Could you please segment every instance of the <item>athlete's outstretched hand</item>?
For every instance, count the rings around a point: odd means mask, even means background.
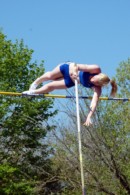
[[[87,126],[91,126],[92,124],[91,117],[88,116],[84,124],[82,125]]]

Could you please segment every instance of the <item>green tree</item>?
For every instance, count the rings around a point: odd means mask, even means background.
[[[0,143],[1,147],[0,156],[2,174],[6,175],[4,181],[0,176],[0,182],[3,187],[2,192],[4,194],[25,194],[28,187],[30,190],[27,194],[31,193],[31,189],[35,186],[35,190],[40,194],[41,189],[37,188],[42,182],[46,183],[42,189],[47,195],[50,187],[51,190],[51,185],[46,181],[50,181],[51,173],[52,172],[51,165],[50,155],[52,152],[52,148],[48,147],[46,143],[46,138],[47,134],[54,127],[47,124],[48,118],[53,117],[56,113],[56,111],[52,111],[53,103],[51,99],[38,98],[16,97],[2,96],[1,94],[0,99]],[[23,39],[19,42],[12,43],[11,40],[7,40],[7,37],[0,31],[0,91],[21,92],[28,89],[31,82],[40,75],[44,73],[43,61],[39,66],[36,62],[31,62],[33,50],[29,49],[24,44]],[[9,171],[10,177],[6,177]],[[33,182],[32,186],[29,182]],[[24,187],[21,189],[22,183]],[[25,192],[23,192],[25,185]],[[17,193],[13,192],[16,190]],[[10,187],[13,185],[13,188]]]
[[[24,194],[24,195],[33,194],[33,189],[35,185],[35,181],[34,181],[30,179],[27,180],[23,178],[23,177],[20,170],[11,166],[6,163],[7,164],[4,164],[0,165],[0,182],[1,186],[0,189],[0,193],[1,195],[8,194],[8,195],[13,194],[13,195]]]

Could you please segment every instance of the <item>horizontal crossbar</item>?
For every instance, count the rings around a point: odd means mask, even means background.
[[[29,97],[38,97],[45,98],[43,97],[50,98],[75,98],[75,96],[58,95],[54,94],[38,94],[28,95],[20,93],[14,92],[2,92],[1,90],[0,95],[12,96],[16,96]],[[117,100],[126,101],[130,101],[130,98],[116,98],[104,97],[100,97],[99,100]],[[90,96],[79,96],[80,99],[92,99],[92,97]]]

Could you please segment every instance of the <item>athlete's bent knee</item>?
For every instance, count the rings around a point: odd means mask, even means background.
[[[55,87],[49,84],[45,86],[47,91],[49,92],[54,90],[55,88]]]
[[[48,79],[48,80],[52,80],[53,78],[52,79],[52,74],[49,70],[47,73],[46,71],[46,75]]]

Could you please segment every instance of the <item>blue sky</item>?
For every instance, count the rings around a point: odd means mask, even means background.
[[[25,44],[30,48],[34,50],[33,59],[40,63],[41,59],[45,61],[45,67],[46,71],[53,69],[57,64],[68,60],[78,62],[76,63],[97,64],[101,66],[103,72],[107,74],[111,77],[115,75],[119,62],[127,60],[130,55],[130,0],[0,0],[0,26],[3,30],[3,33],[7,35],[7,39],[14,41],[23,39]]]

